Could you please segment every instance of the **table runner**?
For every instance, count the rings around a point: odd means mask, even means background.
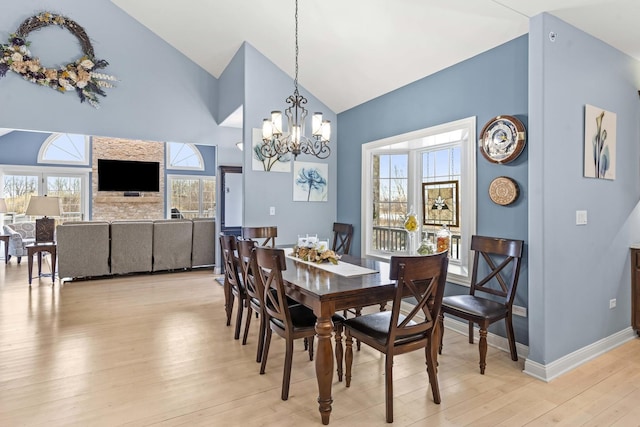
[[[296,261],[313,266],[317,268],[337,274],[341,276],[348,277],[377,273],[379,271],[356,265],[338,260],[338,264],[333,264],[329,262],[319,263],[309,261],[305,261],[292,255],[293,248],[286,248],[285,251],[286,256]]]

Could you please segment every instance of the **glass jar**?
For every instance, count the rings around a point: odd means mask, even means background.
[[[415,242],[415,237],[418,230],[418,223],[417,216],[413,210],[413,205],[409,211],[407,215],[404,223],[404,227],[408,234],[407,237],[407,245],[406,249],[409,254],[415,254],[416,247]]]
[[[429,238],[425,237],[422,241],[418,249],[417,248],[417,253],[420,255],[430,255],[436,253],[436,246]]]
[[[436,233],[436,249],[438,253],[450,250],[451,242],[451,233],[446,224],[443,224],[441,229]]]

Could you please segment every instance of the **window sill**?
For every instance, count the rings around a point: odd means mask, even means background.
[[[448,267],[447,278],[447,282],[449,282],[468,287],[470,284],[470,279],[468,270],[463,268],[460,264],[450,263]],[[379,253],[377,254],[368,254],[364,257],[371,259],[387,262],[389,262],[391,257],[394,254],[388,253]],[[396,253],[399,255],[407,255],[402,253]]]

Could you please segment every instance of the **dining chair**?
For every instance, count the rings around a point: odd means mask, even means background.
[[[315,334],[316,317],[312,310],[301,304],[290,306],[287,301],[282,271],[286,270],[286,261],[283,249],[256,247],[253,251],[249,266],[256,272],[255,276],[263,290],[263,297],[264,309],[269,321],[269,326],[266,330],[260,373],[265,374],[272,333],[274,332],[286,341],[286,348],[281,397],[282,401],[288,399],[291,374],[294,340],[308,338],[312,347]],[[342,381],[342,360],[343,352],[341,340],[343,317],[335,313],[332,318],[335,327],[336,339],[336,345],[335,354],[339,380]],[[312,352],[309,360],[313,360]]]
[[[263,308],[263,290],[260,286],[262,283],[256,280],[254,272],[251,268],[250,261],[252,251],[258,244],[253,240],[249,239],[237,238],[238,257],[242,280],[248,297],[248,310],[246,316],[242,345],[246,345],[252,316],[254,313],[260,320],[256,362],[261,362],[265,336],[267,325]],[[300,303],[286,296],[287,303],[290,307]],[[307,342],[304,350],[308,350],[312,359],[313,356],[313,345],[309,346]]]
[[[220,238],[220,245],[222,249],[222,255],[224,263],[225,277],[225,296],[228,300],[226,303],[227,326],[230,325],[234,300],[237,299],[238,301],[234,339],[239,339],[243,312],[244,307],[248,306],[248,299],[245,287],[240,274],[237,255],[237,243],[236,236],[221,233]]]
[[[242,227],[242,237],[246,239],[264,239],[260,245],[263,246],[275,247],[275,242],[277,235],[277,226],[266,226],[264,227]]]
[[[518,361],[512,322],[512,307],[518,283],[524,242],[520,240],[515,240],[475,235],[471,239],[471,249],[475,252],[469,294],[448,296],[443,299],[440,321],[440,343],[439,352],[442,353],[442,339],[444,332],[444,313],[469,321],[469,343],[474,344],[474,324],[479,324],[479,340],[480,372],[484,375],[486,364],[487,342],[487,327],[495,322],[505,318],[505,325],[512,361]],[[478,292],[490,297],[478,296]]]
[[[353,225],[351,224],[333,222],[333,237],[332,250],[338,254],[342,255],[345,254],[349,254],[350,250],[351,243],[353,236]]]
[[[239,265],[243,282],[248,299],[248,308],[246,316],[242,344],[245,345],[247,341],[252,315],[255,314],[260,320],[256,362],[261,362],[265,331],[265,317],[263,312],[262,295],[262,289],[258,288],[259,284],[256,280],[253,272],[250,267],[250,259],[253,248],[256,247],[256,241],[249,239],[245,239],[239,238],[237,242]]]
[[[447,251],[438,254],[426,256],[391,256],[389,278],[395,281],[395,292],[391,311],[378,312],[348,319],[344,323],[344,330],[346,334],[345,374],[347,387],[351,386],[353,355],[353,342],[354,338],[386,355],[385,364],[385,386],[386,422],[393,423],[393,380],[392,373],[394,356],[424,348],[428,375],[434,401],[437,405],[441,401],[437,376],[437,343],[433,341],[439,339],[439,334],[435,332],[438,326],[438,319],[445,286],[448,262]],[[404,298],[413,298],[415,303],[409,313],[401,315],[401,303]]]

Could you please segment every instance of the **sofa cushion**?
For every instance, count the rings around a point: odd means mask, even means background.
[[[58,273],[60,278],[69,278],[101,276],[110,274],[109,259],[110,252],[109,237],[109,223],[100,221],[87,221],[60,224],[57,228],[57,243]]]
[[[129,221],[123,220],[115,220],[111,222],[111,274],[123,274],[137,272],[152,272],[153,231],[153,221],[133,220]]]
[[[192,267],[201,266],[209,266],[215,264],[215,246],[216,242],[215,233],[215,220],[212,218],[193,218],[193,225],[192,258]]]
[[[156,220],[153,222],[154,226],[153,237],[153,271],[158,271],[191,268],[191,258],[193,223],[191,220],[184,219],[173,219],[171,220]]]

